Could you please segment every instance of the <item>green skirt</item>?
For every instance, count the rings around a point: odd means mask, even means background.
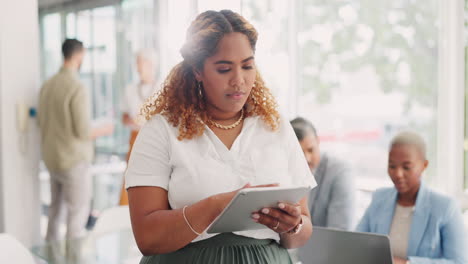
[[[200,263],[204,264],[217,263],[227,264],[234,263],[259,264],[292,264],[288,251],[273,240],[271,239],[257,239],[240,236],[230,233],[223,233],[202,241],[191,243],[179,250],[171,253],[143,257],[139,264],[177,264]]]

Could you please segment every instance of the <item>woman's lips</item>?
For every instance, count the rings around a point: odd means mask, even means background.
[[[227,96],[235,100],[238,100],[243,98],[244,97],[244,93],[240,92],[237,92],[233,93],[227,94]]]
[[[395,182],[396,187],[400,188],[405,186],[405,183],[403,182],[397,182],[396,184]]]

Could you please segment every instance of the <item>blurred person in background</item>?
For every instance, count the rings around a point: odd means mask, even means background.
[[[311,122],[301,117],[298,117],[290,122],[298,139],[307,161],[317,183],[317,187],[312,190],[309,196],[309,205],[312,221],[317,226],[335,228],[345,230],[351,230],[354,228],[355,208],[355,188],[354,181],[350,167],[342,161],[326,153],[321,152],[320,147],[320,142],[315,128]]]
[[[92,176],[90,172],[90,165],[93,158],[93,140],[98,137],[113,134],[114,124],[107,124],[92,128],[90,110],[90,99],[87,93],[87,88],[80,82],[78,73],[85,54],[85,50],[82,42],[75,39],[67,39],[63,42],[62,49],[64,61],[60,71],[44,83],[40,91],[38,111],[38,118],[41,135],[42,158],[50,174],[51,202],[49,209],[49,219],[46,237],[47,241],[59,240],[59,223],[61,214],[66,212],[66,238],[70,239],[83,236],[86,232],[85,226],[90,209],[92,194]]]
[[[122,115],[122,123],[130,129],[129,148],[126,158],[127,162],[128,162],[132,148],[140,127],[138,120],[138,116],[140,112],[140,109],[145,101],[149,97],[159,89],[159,85],[156,78],[158,70],[156,53],[150,49],[141,49],[136,54],[136,63],[139,80],[136,84],[133,84],[126,87],[121,105]],[[123,183],[122,185],[119,205],[128,205],[128,196]]]
[[[418,134],[411,132],[402,132],[394,137],[390,144],[388,164],[388,173],[395,187],[379,189],[373,194],[372,200],[358,226],[357,231],[383,234],[389,236],[395,264],[468,264],[465,245],[464,225],[460,208],[452,198],[435,192],[428,188],[421,179],[423,174],[429,163],[426,157],[426,145],[424,141]]]

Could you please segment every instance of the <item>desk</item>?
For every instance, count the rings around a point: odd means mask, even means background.
[[[35,246],[31,250],[34,255],[48,263],[59,264],[106,264],[110,263],[121,264],[138,264],[142,256],[138,249],[131,229],[124,229],[118,231],[97,235],[90,234],[89,236],[78,239],[57,241],[50,242]]]

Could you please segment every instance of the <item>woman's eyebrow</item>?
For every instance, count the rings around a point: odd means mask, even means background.
[[[246,62],[250,60],[253,60],[254,58],[254,56],[251,56],[247,58],[243,60],[242,59],[242,63]]]
[[[213,64],[233,64],[233,62],[224,60],[219,60],[221,61],[217,61]]]
[[[233,62],[231,61],[224,60],[220,60],[218,61],[217,61],[213,64],[233,64]],[[253,60],[254,58],[254,56],[251,56],[241,61],[241,63],[244,63],[250,60]]]

